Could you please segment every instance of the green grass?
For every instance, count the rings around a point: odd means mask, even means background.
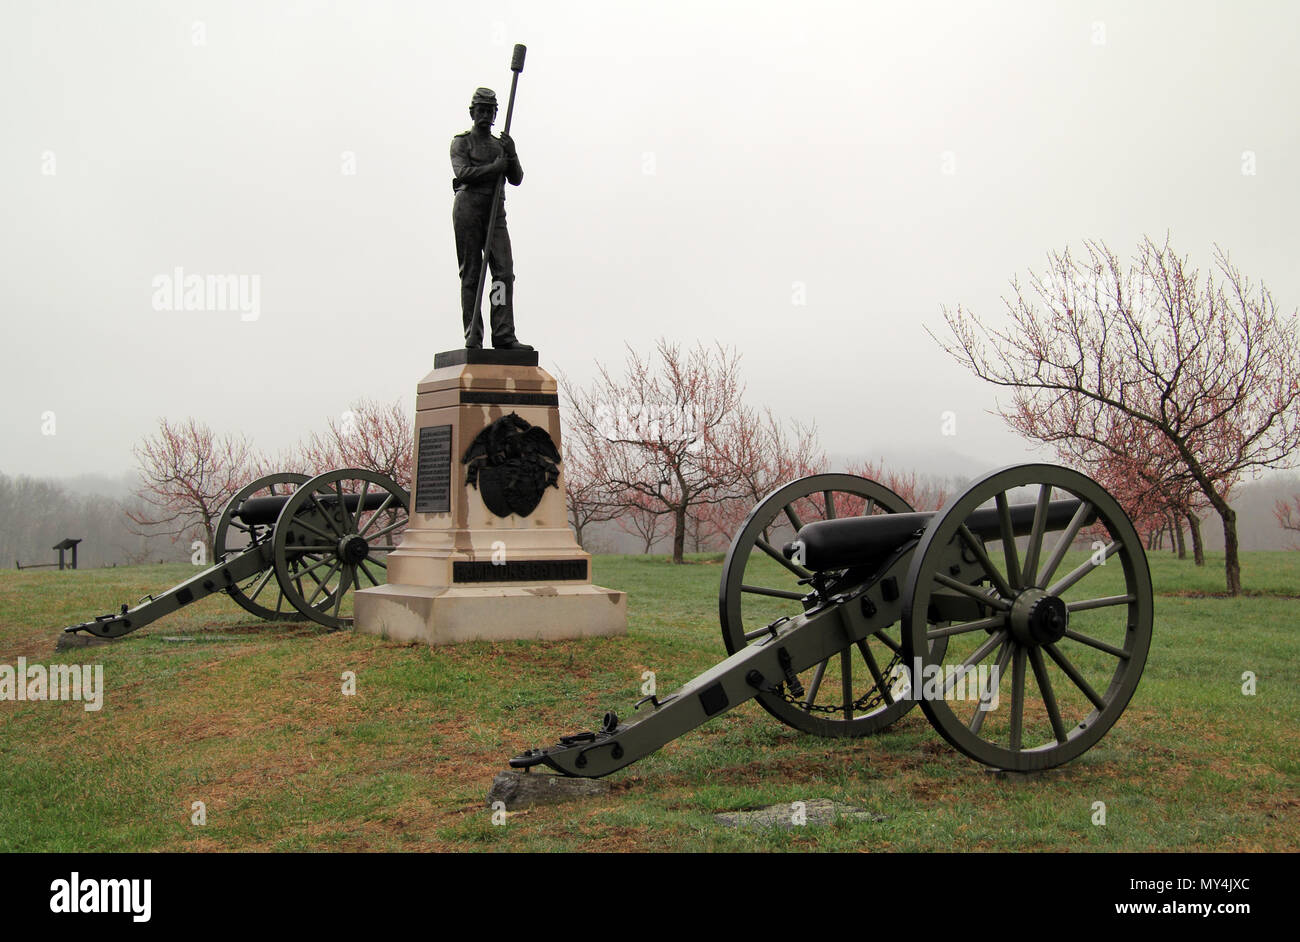
[[[629,716],[645,669],[654,669],[664,693],[722,658],[716,602],[721,556],[695,556],[683,567],[659,557],[597,557],[594,581],[629,592],[629,633],[625,638],[549,643],[477,643],[433,649],[297,623],[259,623],[223,596],[209,598],[108,646],[54,654],[58,629],[164,588],[194,572],[184,565],[73,572],[0,572],[0,663],[102,663],[106,689],[103,710],[86,713],[78,703],[0,701],[0,851],[295,850],[1011,850],[1294,850],[1300,843],[1300,683],[1300,553],[1244,553],[1245,598],[1224,599],[1221,554],[1201,569],[1160,552],[1150,557],[1157,594],[1154,641],[1143,681],[1125,715],[1098,745],[1065,768],[1028,776],[993,773],[953,750],[915,709],[877,737],[824,741],[782,726],[754,703],[742,705],[613,776],[610,796],[520,812],[495,827],[483,799],[493,774],[521,750],[597,724],[606,708]],[[729,829],[713,821],[714,812],[818,798],[836,799],[884,815],[884,820],[754,832]],[[341,674],[356,672],[357,696],[341,695]],[[1242,695],[1242,672],[1257,676],[1256,695]],[[207,824],[190,823],[195,801],[206,803]],[[1106,803],[1106,826],[1091,824],[1096,801]]]

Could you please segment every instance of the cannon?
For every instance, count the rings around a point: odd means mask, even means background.
[[[315,477],[287,472],[263,476],[239,490],[224,507],[214,533],[214,565],[160,594],[146,597],[139,604],[64,629],[65,633],[85,632],[108,640],[125,635],[208,595],[224,591],[245,610],[266,620],[293,620],[305,617],[333,630],[351,625],[351,616],[342,603],[353,588],[384,583],[387,554],[394,549],[409,517],[409,494],[385,475],[363,470],[341,468]]]
[[[516,770],[545,766],[566,776],[603,777],[752,698],[789,726],[821,737],[863,737],[891,725],[918,703],[935,730],[961,753],[1000,770],[1035,771],[1062,765],[1091,748],[1118,720],[1138,685],[1151,642],[1153,595],[1145,553],[1135,529],[1114,498],[1086,475],[1053,464],[1006,467],[982,476],[936,513],[916,513],[902,498],[879,483],[846,474],[813,475],[778,488],[751,510],[725,555],[718,608],[727,658],[665,697],[649,696],[635,705],[649,712],[627,723],[607,712],[599,729],[564,736],[552,747],[528,750],[508,760]]]

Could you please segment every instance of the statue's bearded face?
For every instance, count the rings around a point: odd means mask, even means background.
[[[478,127],[486,129],[490,128],[494,121],[496,114],[496,107],[481,103],[471,106],[470,113],[474,124]]]

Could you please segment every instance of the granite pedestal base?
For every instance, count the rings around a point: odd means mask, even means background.
[[[532,430],[521,436],[517,429],[530,426],[543,430],[562,455],[556,380],[538,366],[536,351],[455,350],[435,357],[435,369],[418,385],[410,522],[399,546],[388,557],[388,584],[355,592],[354,607],[356,630],[398,640],[443,644],[474,640],[538,639],[556,640],[626,633],[626,593],[591,585],[590,556],[580,548],[567,521],[562,462],[554,482],[543,487],[533,510],[512,512],[501,501],[527,504],[528,488],[501,484],[512,479],[508,465],[541,436]],[[467,453],[483,431],[492,427],[502,432],[472,476]],[[504,462],[505,472],[483,471],[492,462]]]

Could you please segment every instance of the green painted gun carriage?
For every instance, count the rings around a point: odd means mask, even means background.
[[[876,482],[844,474],[812,475],[779,488],[754,508],[734,538],[725,560],[719,597],[722,639],[729,657],[665,697],[649,697],[635,705],[648,712],[628,723],[607,712],[599,729],[563,737],[551,748],[529,750],[509,760],[519,770],[543,765],[567,776],[600,777],[622,768],[750,698],[790,727],[823,737],[866,736],[884,729],[918,704],[935,729],[962,753],[998,769],[1028,771],[1050,768],[1072,760],[1096,744],[1119,719],[1138,685],[1151,641],[1153,592],[1142,542],[1118,503],[1095,482],[1074,470],[1034,463],[987,473],[936,513],[916,513],[901,497]]]
[[[409,517],[409,494],[385,475],[357,469],[342,469],[315,476],[286,472],[263,476],[238,491],[225,505],[214,532],[213,565],[157,596],[148,596],[136,605],[64,629],[68,634],[85,633],[107,639],[123,636],[204,597],[223,591],[249,613],[270,621],[307,618],[334,630],[352,625],[350,607],[345,604],[354,588],[384,584],[387,554],[395,549]]]

